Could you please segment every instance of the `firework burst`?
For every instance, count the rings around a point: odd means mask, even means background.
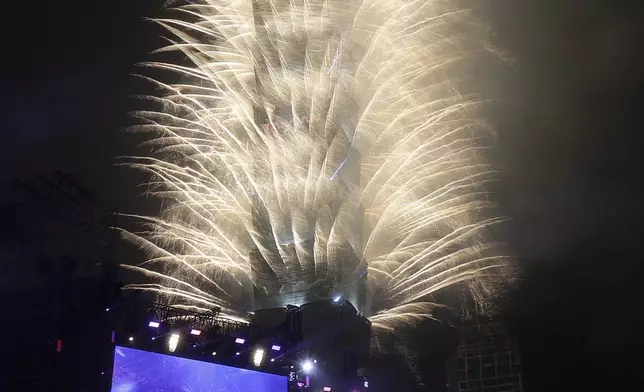
[[[509,275],[509,260],[502,246],[489,236],[489,229],[502,222],[486,188],[497,176],[484,157],[495,135],[479,118],[480,98],[462,91],[472,71],[471,62],[489,50],[482,39],[488,34],[468,9],[459,9],[453,1],[362,0],[296,1],[203,0],[176,6],[168,19],[154,20],[173,35],[164,51],[179,52],[186,61],[146,63],[150,67],[172,72],[173,84],[149,78],[163,92],[150,98],[155,109],[135,113],[144,122],[136,130],[151,133],[152,156],[131,158],[130,165],[151,173],[151,193],[164,200],[165,209],[160,217],[135,216],[146,223],[147,231],[125,234],[147,251],[149,258],[143,265],[127,267],[152,277],[152,282],[129,286],[159,293],[171,303],[206,309],[218,306],[229,315],[239,315],[263,301],[289,302],[297,292],[309,299],[345,296],[379,327],[387,328],[430,315],[437,303],[436,294],[454,287],[465,288],[478,304],[484,304]]]

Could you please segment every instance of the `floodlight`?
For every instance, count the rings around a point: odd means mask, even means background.
[[[173,333],[170,337],[168,341],[168,348],[170,352],[175,352],[179,342],[180,336],[178,333]]]
[[[253,358],[253,363],[254,365],[259,367],[261,364],[264,358],[265,353],[264,349],[259,348],[254,351]]]
[[[312,371],[314,366],[312,361],[308,360],[307,360],[302,363],[302,370],[306,373]]]

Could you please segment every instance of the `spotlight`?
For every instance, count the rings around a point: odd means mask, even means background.
[[[130,336],[128,339],[128,341],[133,342],[134,341],[134,337]]]
[[[110,308],[105,308],[105,312],[109,312],[110,310]]]
[[[217,353],[214,351],[212,352],[212,356],[216,356]]]
[[[236,338],[235,341],[235,343],[239,344],[243,344],[245,343],[245,339],[241,338]]]
[[[270,362],[274,362],[276,360],[273,358],[271,358]]]
[[[337,303],[340,302],[341,298],[341,295],[336,296],[333,300],[333,302]]]
[[[180,336],[178,333],[173,333],[170,337],[168,341],[168,348],[170,352],[175,352],[179,342]]]
[[[363,383],[364,388],[369,388],[369,383],[366,379]]]
[[[309,360],[307,360],[302,363],[302,370],[306,373],[310,372],[312,371],[314,366],[312,362]]]
[[[260,348],[255,350],[253,356],[253,364],[258,367],[260,366],[264,358],[265,350]]]
[[[281,350],[281,346],[277,345],[272,345],[271,349],[275,351],[279,351]]]
[[[325,386],[323,389],[324,392],[329,392],[333,389],[329,386]]]
[[[160,323],[155,321],[150,321],[148,325],[150,327],[154,328],[158,328],[160,325]]]
[[[201,333],[201,331],[196,329],[192,329],[190,333],[191,334],[197,336],[199,336]]]
[[[313,363],[316,364],[317,364],[317,360],[313,360]]]
[[[235,356],[239,356],[240,354],[240,352],[236,352],[235,355]]]

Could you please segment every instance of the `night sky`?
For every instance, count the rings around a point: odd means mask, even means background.
[[[514,219],[508,239],[524,270],[520,288],[509,297],[505,317],[519,339],[524,358],[526,387],[530,391],[583,390],[617,391],[637,378],[643,326],[641,246],[644,241],[641,182],[644,163],[644,71],[640,46],[644,39],[638,2],[561,0],[499,0],[490,2],[489,13],[496,32],[494,39],[515,60],[505,71],[483,75],[501,100],[491,109],[489,120],[497,125],[501,142],[496,157],[505,179],[500,195],[504,210]],[[149,52],[162,44],[158,29],[143,18],[161,15],[162,1],[124,0],[101,2],[38,2],[12,2],[3,8],[3,50],[0,116],[0,178],[5,185],[11,179],[59,169],[70,173],[122,211],[139,211],[147,205],[140,195],[140,174],[114,166],[116,156],[133,153],[136,137],[118,130],[131,123],[125,114],[137,106],[131,95],[149,92],[149,87],[130,75],[137,72],[136,63],[150,59]]]

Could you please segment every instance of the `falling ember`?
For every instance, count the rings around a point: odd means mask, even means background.
[[[177,19],[157,19],[173,37],[165,50],[182,53],[187,62],[175,63],[153,62],[145,65],[177,73],[176,83],[151,80],[164,93],[150,99],[157,109],[135,113],[144,122],[136,130],[151,133],[149,144],[157,149],[151,156],[130,158],[130,164],[151,174],[150,192],[164,201],[165,211],[158,217],[134,216],[146,224],[146,232],[124,234],[148,253],[150,259],[141,266],[126,266],[153,279],[130,287],[155,292],[172,303],[202,309],[220,308],[228,316],[241,317],[259,301],[282,300],[289,304],[297,294],[307,299],[336,297],[355,303],[376,327],[387,328],[429,316],[437,304],[437,294],[455,287],[466,288],[476,303],[483,306],[509,276],[510,260],[502,245],[489,236],[491,228],[502,223],[487,186],[498,176],[485,158],[495,134],[478,116],[483,101],[464,87],[472,76],[472,61],[491,51],[483,40],[488,33],[469,10],[459,10],[449,1],[366,0],[293,2],[204,0],[178,6]]]

